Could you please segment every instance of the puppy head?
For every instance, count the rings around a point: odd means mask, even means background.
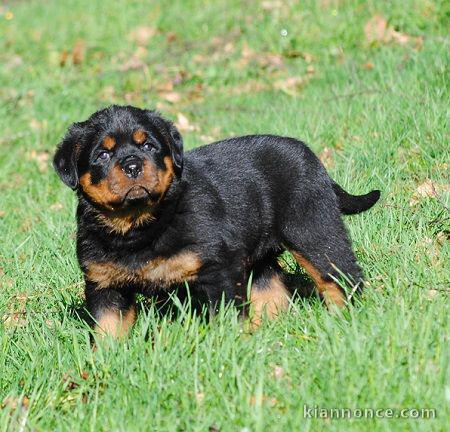
[[[128,106],[112,106],[94,113],[87,121],[73,124],[58,147],[53,162],[54,167],[63,182],[74,190],[79,190],[94,206],[108,211],[131,210],[153,205],[162,199],[175,177],[180,176],[183,164],[183,144],[181,136],[173,124],[159,116],[156,112]]]

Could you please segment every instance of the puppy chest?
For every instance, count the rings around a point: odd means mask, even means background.
[[[202,265],[201,259],[196,253],[188,251],[184,251],[169,257],[158,257],[146,262],[141,266],[137,268],[131,268],[116,262],[91,262],[86,265],[86,279],[97,284],[99,288],[107,288],[113,286],[122,286],[128,284],[137,284],[144,285],[150,283],[165,287],[186,281],[192,281],[196,279],[198,271]]]

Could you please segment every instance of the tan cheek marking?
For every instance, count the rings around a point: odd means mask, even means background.
[[[135,143],[140,144],[144,143],[147,138],[147,135],[145,131],[141,130],[136,130],[133,134],[132,136]]]
[[[251,327],[253,330],[260,326],[264,315],[266,315],[268,319],[274,319],[280,312],[288,309],[290,295],[285,286],[278,275],[274,275],[268,282],[266,286],[253,285],[251,291],[250,300],[253,311],[253,314],[251,322]]]
[[[195,280],[198,270],[202,267],[202,262],[199,256],[195,253],[186,251],[168,258],[155,258],[141,268],[134,270],[110,262],[90,263],[87,264],[86,278],[90,281],[95,282],[99,289],[105,289],[111,286],[135,283],[145,284],[147,282],[152,282],[165,287],[178,283]]]
[[[115,147],[116,143],[115,139],[112,137],[108,136],[104,138],[103,143],[103,147],[108,150],[112,150]]]
[[[299,253],[294,251],[291,251],[294,257],[297,261],[308,273],[311,276],[315,283],[318,291],[325,301],[326,305],[329,307],[333,305],[336,305],[341,308],[345,306],[346,302],[345,294],[341,288],[334,282],[327,281],[323,279],[319,272],[308,260]]]
[[[115,310],[109,310],[105,311],[99,319],[94,329],[96,333],[102,336],[109,335],[117,338],[121,338],[125,336],[133,325],[136,319],[136,313],[135,308],[133,305],[129,310],[122,312]]]
[[[98,184],[92,184],[90,171],[80,177],[80,184],[83,190],[94,202],[111,210],[115,209],[112,204],[110,204],[120,200],[120,196],[112,191],[111,190],[107,179],[102,179]]]
[[[166,167],[166,170],[158,170],[158,184],[155,190],[160,194],[162,198],[169,187],[172,181],[174,176],[174,172],[172,159],[169,155],[164,158],[164,163]]]

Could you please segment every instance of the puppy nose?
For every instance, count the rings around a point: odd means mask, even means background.
[[[122,169],[127,176],[131,178],[137,178],[142,172],[142,166],[143,168],[142,160],[135,156],[130,156],[123,159],[121,163]]]

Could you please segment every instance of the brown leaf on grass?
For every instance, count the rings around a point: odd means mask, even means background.
[[[167,92],[158,94],[168,102],[173,104],[177,103],[181,101],[181,97],[180,93],[176,92]]]
[[[427,179],[417,187],[411,198],[409,205],[413,206],[419,203],[421,199],[428,198],[437,198],[437,193],[435,184],[429,179]]]
[[[252,58],[254,58],[255,54],[254,50],[250,48],[250,46],[246,43],[244,43],[241,50],[241,54],[240,59],[236,61],[235,66],[239,69],[243,69],[247,67],[250,62]]]
[[[62,67],[64,67],[69,57],[69,53],[65,48],[59,55],[59,65]]]
[[[18,55],[12,55],[4,64],[4,69],[8,72],[19,67],[23,65],[23,58]]]
[[[172,43],[178,39],[178,35],[174,32],[168,32],[166,35],[166,39],[168,43]]]
[[[177,116],[177,120],[175,123],[176,127],[182,132],[193,131],[198,131],[199,127],[190,123],[188,119],[184,114],[178,112]]]
[[[442,246],[448,242],[450,241],[450,231],[440,231],[436,236],[436,240],[440,246]]]
[[[280,69],[284,68],[284,64],[283,57],[281,54],[270,52],[259,52],[255,51],[246,43],[244,43],[241,50],[241,55],[239,59],[234,64],[237,69],[244,69],[249,66],[250,63],[256,64],[260,67],[266,69]],[[234,45],[229,43],[225,45],[225,53],[230,53],[234,51]]]
[[[274,89],[282,91],[290,95],[294,96],[300,92],[300,91],[306,84],[309,80],[308,76],[304,77],[300,76],[293,76],[275,81],[273,85]]]
[[[85,57],[85,42],[79,38],[75,43],[71,51],[65,49],[59,53],[59,65],[63,68],[67,63],[70,57],[72,61],[72,64],[77,65],[81,64]]]
[[[256,61],[258,62],[261,67],[265,68],[280,69],[284,68],[285,64],[284,66],[283,58],[280,54],[267,52],[269,53],[263,53],[260,55],[256,57]]]
[[[195,395],[195,399],[198,405],[201,405],[203,403],[205,396],[206,395],[202,392],[197,392]]]
[[[137,70],[145,68],[146,66],[145,62],[140,59],[137,55],[132,55],[130,58],[120,65],[118,69],[122,72],[126,72],[132,70]]]
[[[393,27],[389,26],[385,18],[380,15],[375,15],[364,25],[364,32],[366,39],[369,44],[379,43],[380,44],[396,43],[402,45],[412,42],[414,46],[414,48],[418,50],[422,48],[423,44],[423,38],[420,36],[417,37],[408,35],[395,30]]]
[[[156,29],[152,27],[146,26],[142,26],[138,27],[129,34],[129,39],[139,45],[147,45],[147,44],[152,37],[156,34]]]
[[[63,209],[63,205],[60,203],[55,203],[50,206],[50,209],[54,211],[58,211]]]
[[[23,327],[27,325],[26,313],[24,312],[14,312],[10,313],[7,313],[2,316],[1,321],[2,321],[4,326],[10,328],[12,328]]]
[[[384,42],[386,37],[387,25],[387,21],[383,17],[379,15],[375,15],[365,24],[364,28],[364,32],[366,39],[369,43],[378,42]]]
[[[315,73],[315,69],[313,65],[308,65],[306,69],[307,74],[310,75],[314,75]]]
[[[273,365],[272,370],[273,377],[276,379],[280,379],[284,376],[285,372],[284,368],[281,366],[277,365]]]
[[[29,400],[28,396],[25,395],[21,398],[14,397],[12,396],[8,396],[4,398],[1,404],[1,408],[8,408],[12,410],[16,410],[19,405],[24,408],[27,409],[29,406]]]
[[[48,163],[50,155],[47,151],[41,152],[35,151],[37,150],[32,150],[28,155],[28,159],[36,162],[38,166],[39,171],[42,173],[46,172],[48,169]]]
[[[433,300],[439,293],[439,291],[435,289],[431,289],[427,291],[426,298],[429,300]]]
[[[418,241],[415,246],[416,253],[415,257],[415,261],[418,263],[423,262],[425,258],[426,261],[434,267],[440,267],[442,263],[441,254],[441,248],[439,244],[431,238],[425,237]]]
[[[75,42],[73,49],[72,50],[72,62],[74,65],[78,65],[82,63],[85,57],[85,43],[83,40],[79,39]]]
[[[367,62],[362,65],[362,67],[364,70],[368,70],[369,71],[374,69],[374,63],[370,61]]]
[[[251,396],[249,400],[249,404],[253,406],[258,405],[267,405],[271,407],[273,407],[279,402],[276,398],[263,395],[262,396],[262,397],[255,396]]]
[[[269,90],[271,86],[257,79],[249,79],[251,80],[246,80],[242,82],[243,83],[232,87],[228,90],[229,94],[233,94],[254,93]]]
[[[0,210],[0,218],[5,216],[6,214],[7,213],[3,210]]]
[[[270,10],[280,9],[282,6],[283,8],[283,2],[279,0],[274,0],[276,1],[262,1],[261,6],[262,9],[266,11],[272,11]]]
[[[323,165],[328,169],[332,168],[334,167],[334,163],[333,152],[329,147],[325,147],[319,154],[319,158]]]

